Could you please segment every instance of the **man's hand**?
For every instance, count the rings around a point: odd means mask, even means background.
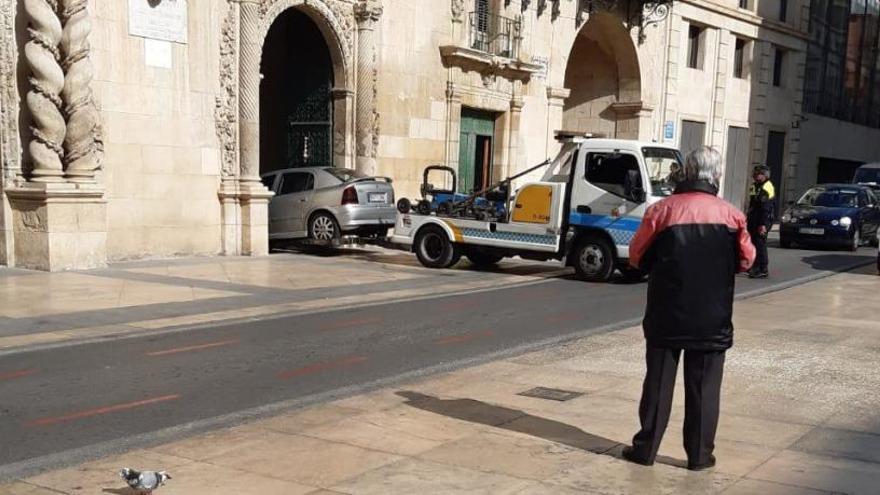
[[[768,229],[766,226],[762,225],[758,227],[758,234],[764,237],[766,237],[768,233]]]

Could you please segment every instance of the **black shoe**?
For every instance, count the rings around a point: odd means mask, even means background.
[[[709,455],[709,459],[706,463],[700,464],[693,464],[689,463],[686,469],[693,471],[700,471],[708,469],[714,467],[716,464],[716,459],[714,455]]]
[[[768,278],[769,274],[768,271],[750,271],[748,274],[749,278],[756,279],[761,279]]]
[[[623,448],[622,453],[622,457],[626,460],[633,463],[645,466],[653,466],[654,460],[648,461],[637,456],[633,448],[629,446]]]

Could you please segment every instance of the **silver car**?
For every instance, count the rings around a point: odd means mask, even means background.
[[[347,234],[384,237],[397,218],[394,204],[394,194],[390,179],[378,177],[368,177],[350,169],[327,167],[306,167],[277,170],[261,175],[263,184],[275,193],[269,204],[269,240],[309,238],[318,241],[331,241]]]

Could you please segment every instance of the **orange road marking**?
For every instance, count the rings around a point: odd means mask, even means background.
[[[160,356],[200,350],[230,345],[238,343],[239,339],[228,340],[191,346],[180,347],[144,353],[147,356]]]
[[[143,406],[180,399],[181,395],[169,395],[116,405],[82,411],[56,417],[50,417],[33,420],[24,424],[29,427],[42,426],[47,426],[100,415],[128,410]]]

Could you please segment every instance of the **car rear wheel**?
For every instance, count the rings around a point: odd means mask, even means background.
[[[614,255],[611,244],[605,239],[597,235],[591,235],[584,238],[577,246],[574,251],[574,265],[578,278],[586,281],[595,282],[606,282],[610,280],[614,270]]]
[[[324,212],[318,212],[312,216],[309,222],[309,235],[310,239],[318,241],[331,241],[340,237],[341,233],[339,226],[334,217],[328,213]]]
[[[429,268],[449,268],[459,261],[461,255],[460,254],[443,229],[437,226],[429,225],[420,230],[415,240],[415,249],[417,257],[422,265]]]

